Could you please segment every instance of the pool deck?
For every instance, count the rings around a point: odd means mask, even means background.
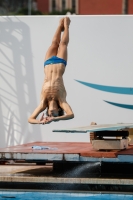
[[[25,163],[15,164],[16,163],[12,164],[0,165],[0,190],[16,189],[20,189],[24,191],[28,189],[32,191],[37,189],[38,190],[45,190],[54,191],[54,190],[58,191],[62,190],[75,191],[101,191],[105,192],[109,191],[114,192],[128,192],[133,193],[133,181],[132,177],[124,178],[98,177],[91,178],[93,177],[75,177],[77,178],[60,176],[57,174],[55,175],[52,170],[53,166],[52,165],[48,165],[38,166],[34,163],[32,164],[23,164]]]
[[[116,162],[133,163],[133,145],[128,146],[128,148],[123,150],[119,150],[101,151],[94,150],[91,143],[87,143],[81,142],[83,143],[75,142],[32,142],[34,143],[29,143],[0,149],[0,161],[13,160],[24,160],[27,162],[33,161],[35,162],[39,161],[40,162],[45,162],[66,161],[79,161],[102,162],[100,161],[109,162]],[[34,149],[33,150],[32,146],[39,146],[48,147],[49,149],[40,150]]]
[[[128,149],[123,150],[119,150],[101,151],[94,150],[91,143],[67,142],[33,142],[29,143],[0,149],[0,163],[6,165],[0,165],[0,189],[29,189],[62,190],[73,190],[96,191],[100,191],[133,192],[133,175],[132,171],[133,161],[133,145],[128,146]],[[109,169],[114,168],[115,170],[115,174],[108,174],[106,177],[106,174],[100,172],[101,167],[100,162],[102,163],[102,161],[108,165],[102,165],[103,172]],[[31,147],[38,146],[48,147],[48,149],[42,150],[35,150]],[[69,164],[76,164],[76,174],[69,168]],[[79,165],[84,167],[83,173],[80,171],[78,171]],[[124,169],[124,173],[120,177],[119,174],[120,173],[119,169]],[[86,165],[88,162],[91,168],[87,168]],[[93,161],[94,162],[99,163],[93,166]],[[110,164],[115,163],[115,166]],[[63,169],[63,165],[66,167]]]

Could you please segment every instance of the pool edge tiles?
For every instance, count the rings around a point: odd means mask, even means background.
[[[19,183],[41,183],[46,184],[44,183],[57,184],[93,184],[116,185],[133,185],[133,179],[117,178],[77,178],[55,177],[32,177],[28,176],[24,177],[16,176],[0,176],[0,182],[2,183],[6,182]]]

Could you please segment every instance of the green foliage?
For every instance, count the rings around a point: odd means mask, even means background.
[[[76,12],[72,9],[65,9],[67,10],[58,11],[56,10],[49,13],[49,15],[66,15],[67,12],[71,12],[69,13],[74,14]]]
[[[17,15],[28,15],[28,8],[22,8],[24,9],[20,9],[16,14]],[[41,12],[37,10],[38,11],[31,10],[31,15],[42,15],[42,13]]]

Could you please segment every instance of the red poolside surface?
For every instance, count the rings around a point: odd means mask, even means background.
[[[21,145],[14,146],[0,149],[0,153],[8,153],[6,152],[13,153],[24,153],[28,154],[32,153],[47,154],[78,154],[81,156],[88,157],[103,158],[101,157],[108,158],[115,158],[119,155],[133,155],[133,145],[131,145],[127,148],[129,149],[121,150],[102,151],[100,151],[94,150],[91,143],[87,143],[71,142],[32,142],[34,143],[29,143]],[[33,151],[32,146],[47,146],[51,148],[58,148],[55,150],[51,150],[47,149],[43,150],[34,150]]]

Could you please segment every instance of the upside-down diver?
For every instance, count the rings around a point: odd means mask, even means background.
[[[34,124],[47,124],[53,121],[66,120],[74,118],[74,114],[69,104],[67,103],[66,98],[66,92],[63,81],[63,74],[64,74],[67,63],[67,48],[69,41],[69,29],[70,21],[69,17],[65,17],[60,20],[59,24],[52,40],[52,43],[47,52],[45,57],[44,64],[44,69],[45,77],[41,93],[41,99],[40,103],[36,109],[35,109],[31,115],[28,120],[29,123]],[[40,119],[37,119],[38,115],[45,110],[46,108],[46,112],[47,116],[45,118],[43,113]],[[61,35],[62,31],[63,33],[61,38]]]

